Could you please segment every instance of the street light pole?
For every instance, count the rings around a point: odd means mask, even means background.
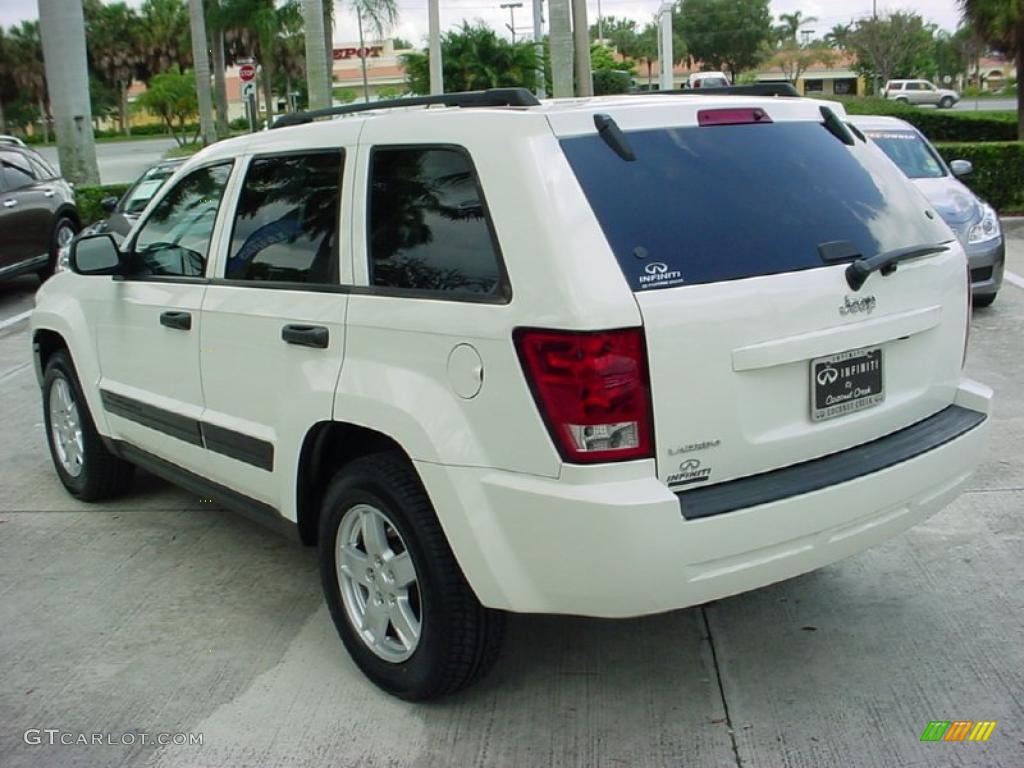
[[[673,90],[673,76],[674,60],[672,26],[672,18],[673,4],[665,1],[660,7],[658,12],[659,30],[659,64],[660,68],[659,89],[664,91]]]
[[[514,45],[516,41],[516,31],[514,17],[514,10],[523,6],[523,2],[510,2],[508,3],[503,3],[499,6],[503,9],[508,9],[510,14],[510,24],[507,25],[511,33],[511,40]]]

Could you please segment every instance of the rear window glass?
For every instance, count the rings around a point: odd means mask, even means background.
[[[633,290],[723,281],[825,266],[817,246],[830,241],[847,241],[865,257],[905,246],[940,243],[952,238],[940,219],[926,217],[927,202],[876,146],[857,141],[852,147],[842,143],[819,122],[806,122],[673,128],[629,132],[625,134],[637,160],[625,162],[596,134],[561,140],[562,148]]]

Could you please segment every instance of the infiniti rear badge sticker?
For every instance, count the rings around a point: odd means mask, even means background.
[[[694,458],[683,460],[679,465],[679,471],[667,477],[666,482],[670,485],[680,485],[704,482],[710,478],[712,468],[702,466],[701,461]]]

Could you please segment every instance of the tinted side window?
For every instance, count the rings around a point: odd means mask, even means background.
[[[36,180],[34,173],[26,157],[17,152],[1,152],[0,157],[4,179],[4,185],[6,189],[13,190],[34,184]]]
[[[26,152],[27,159],[31,165],[37,179],[41,180],[56,179],[58,175],[51,165],[41,156],[34,152]]]
[[[195,170],[183,178],[161,199],[143,225],[135,242],[133,274],[144,275],[203,276],[214,225],[225,186],[230,175],[232,164],[226,163]]]
[[[311,283],[338,283],[337,257],[339,201],[343,154],[339,149],[334,151],[255,158],[249,166],[238,204],[225,276],[230,279],[287,281]]]
[[[371,285],[464,294],[493,295],[499,291],[500,275],[499,259],[484,200],[470,159],[464,151],[451,148],[376,148],[371,158],[370,181],[369,236],[370,279]]]

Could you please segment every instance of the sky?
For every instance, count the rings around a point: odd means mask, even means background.
[[[770,7],[775,15],[801,10],[805,16],[817,17],[817,21],[806,25],[804,29],[814,31],[819,38],[834,25],[870,15],[872,11],[871,0],[773,0]],[[442,30],[458,25],[465,19],[470,22],[481,20],[508,36],[509,11],[499,7],[504,0],[439,0]],[[957,0],[905,0],[901,2],[877,0],[879,13],[890,9],[915,11],[929,21],[949,30],[956,29],[959,16]],[[398,0],[399,21],[393,32],[417,45],[425,42],[427,27],[427,0]],[[631,17],[642,24],[653,18],[662,0],[600,0],[600,11],[603,16]],[[0,0],[0,26],[9,26],[22,20],[38,18],[37,0]],[[346,2],[336,2],[335,45],[358,39],[355,18]],[[517,33],[532,31],[532,0],[524,0],[523,8],[515,9]],[[599,0],[588,0],[588,17],[591,23],[597,23]],[[126,0],[130,5],[139,6],[143,0]]]

